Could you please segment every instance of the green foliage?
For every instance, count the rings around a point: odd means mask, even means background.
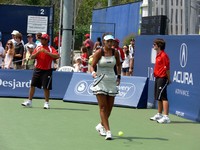
[[[135,39],[135,35],[133,33],[125,37],[123,41],[123,45],[129,45],[131,40],[131,39]]]

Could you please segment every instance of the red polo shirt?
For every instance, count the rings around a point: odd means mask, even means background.
[[[156,58],[156,62],[154,68],[154,76],[157,77],[167,77],[167,73],[166,75],[167,70],[171,69],[170,68],[170,63],[168,55],[162,50],[161,52],[157,54]]]
[[[43,70],[48,70],[52,68],[51,65],[52,64],[52,60],[55,60],[47,54],[43,52],[41,52],[36,56],[35,61],[35,67]],[[54,54],[58,54],[58,52],[51,46],[41,46],[43,45],[39,46],[35,49],[34,48],[33,54],[34,54],[39,50],[43,48],[43,49],[47,50],[47,51],[52,53]]]

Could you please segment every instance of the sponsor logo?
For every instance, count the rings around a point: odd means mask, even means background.
[[[0,86],[2,86],[6,88],[10,88],[14,90],[14,89],[19,88],[30,88],[31,82],[31,80],[27,81],[28,82],[23,81],[19,81],[15,79],[11,80],[6,80],[0,79]]]
[[[82,80],[78,82],[75,87],[74,90],[77,95],[85,96],[89,96],[93,95],[92,89],[93,87],[93,80]],[[119,92],[116,97],[120,99],[128,99],[134,95],[136,90],[136,88],[134,84],[132,83],[122,82],[121,82],[119,87],[118,85]]]
[[[173,79],[173,83],[174,82],[182,84],[194,85],[192,84],[194,84],[193,79],[193,74],[185,71],[184,72],[182,71],[174,71]],[[187,64],[188,58],[188,49],[186,43],[182,43],[181,47],[180,48],[180,57],[179,62],[180,60],[180,66],[183,68],[185,68]]]
[[[184,112],[178,111],[175,112],[175,113],[177,116],[184,117]]]
[[[187,45],[184,43],[183,43],[180,48],[180,65],[183,69],[187,64],[188,52]]]
[[[82,80],[83,81],[78,82],[77,85],[76,85],[74,90],[77,95],[80,95],[86,91],[88,87],[88,83],[87,82]]]

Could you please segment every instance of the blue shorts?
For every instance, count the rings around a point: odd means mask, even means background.
[[[128,68],[122,68],[122,72],[124,73],[129,72],[129,68],[131,67],[126,67]]]

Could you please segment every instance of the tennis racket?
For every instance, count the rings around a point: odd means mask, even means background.
[[[105,74],[101,74],[95,78],[93,84],[93,86],[95,86],[104,78]]]

